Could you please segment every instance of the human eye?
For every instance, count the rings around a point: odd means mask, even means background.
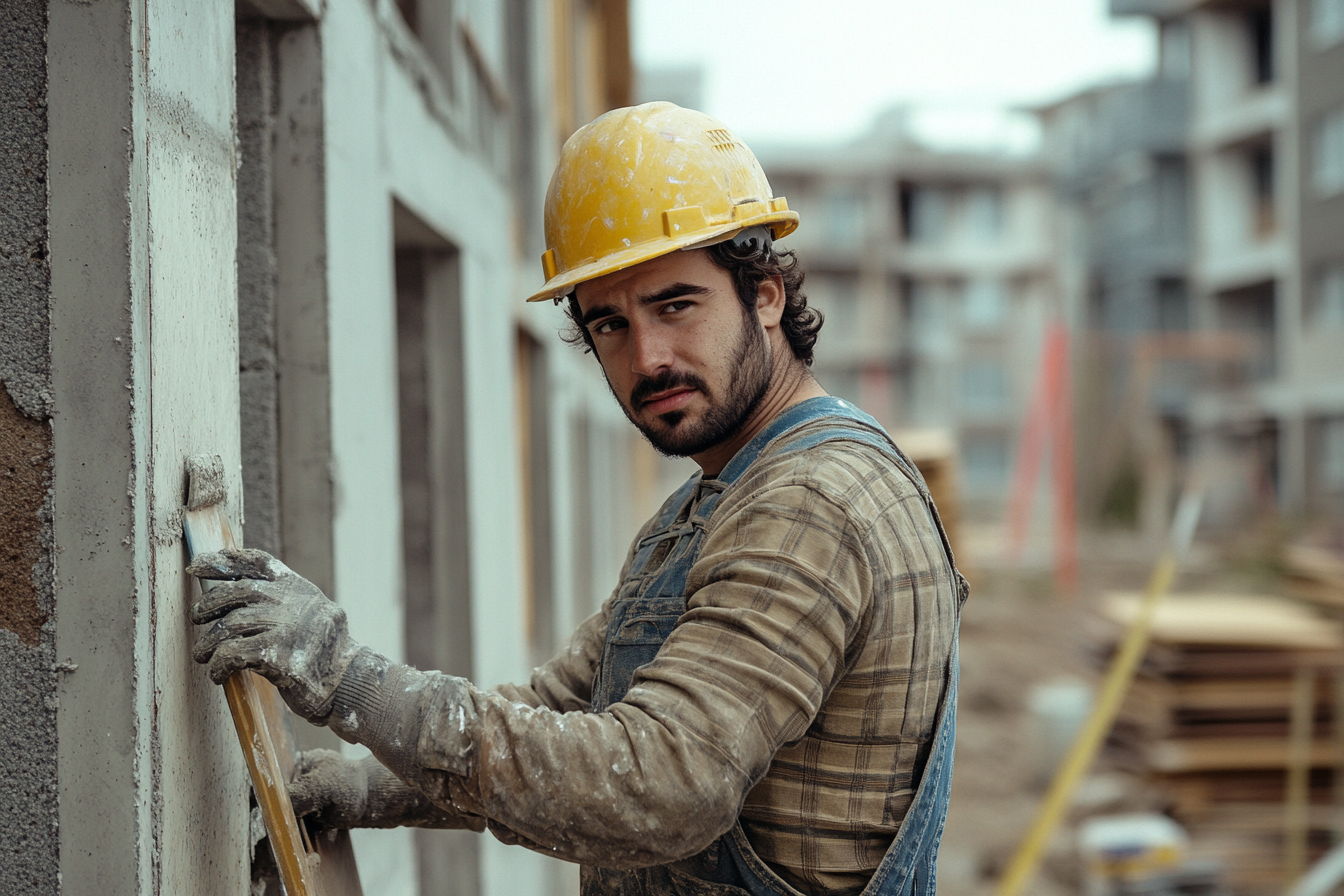
[[[692,306],[693,302],[687,299],[679,299],[668,302],[662,307],[661,314],[675,314],[685,310]]]
[[[609,335],[626,326],[626,322],[620,318],[608,318],[595,324],[591,329],[594,334],[601,335]]]

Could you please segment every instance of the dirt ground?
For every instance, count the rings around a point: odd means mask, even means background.
[[[1054,738],[1030,704],[1034,687],[1056,683],[1096,685],[1100,675],[1092,655],[1104,629],[1092,608],[1107,588],[1142,589],[1156,556],[1155,549],[1134,538],[1112,535],[1083,539],[1079,591],[1073,597],[1058,595],[1046,569],[1009,570],[993,566],[997,550],[989,536],[969,551],[972,593],[963,615],[960,646],[961,678],[953,793],[939,862],[939,891],[950,896],[988,896],[1032,822],[1065,741]],[[1155,807],[1157,801],[1141,782],[1106,771],[1104,764],[1085,779],[1077,793],[1074,816],[1104,811],[1137,811]],[[1070,821],[1057,832],[1039,874],[1024,891],[1035,896],[1074,896],[1082,885],[1075,849],[1075,830]]]

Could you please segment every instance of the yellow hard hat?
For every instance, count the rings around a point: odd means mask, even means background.
[[[565,143],[547,192],[545,211],[546,252],[541,256],[546,285],[527,301],[559,300],[578,284],[681,249],[698,248],[726,240],[751,227],[768,226],[777,240],[797,229],[798,217],[783,197],[774,198],[765,174],[752,152],[720,122],[704,114],[663,101],[609,111],[574,133]]]

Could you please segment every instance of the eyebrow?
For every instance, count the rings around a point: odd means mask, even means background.
[[[703,295],[708,294],[710,290],[704,286],[679,282],[671,285],[655,293],[638,298],[637,303],[643,307],[689,295]],[[581,316],[580,323],[586,328],[592,321],[619,313],[614,305],[603,305],[592,308]]]

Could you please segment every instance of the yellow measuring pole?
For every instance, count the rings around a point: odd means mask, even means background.
[[[1000,880],[995,896],[1018,896],[1037,870],[1043,852],[1051,836],[1068,809],[1077,785],[1089,768],[1112,725],[1129,686],[1146,650],[1156,608],[1171,586],[1181,557],[1188,545],[1198,518],[1201,504],[1200,493],[1188,489],[1182,496],[1173,519],[1171,543],[1151,573],[1138,616],[1131,625],[1108,671],[1096,703],[1056,773],[1032,825]]]

